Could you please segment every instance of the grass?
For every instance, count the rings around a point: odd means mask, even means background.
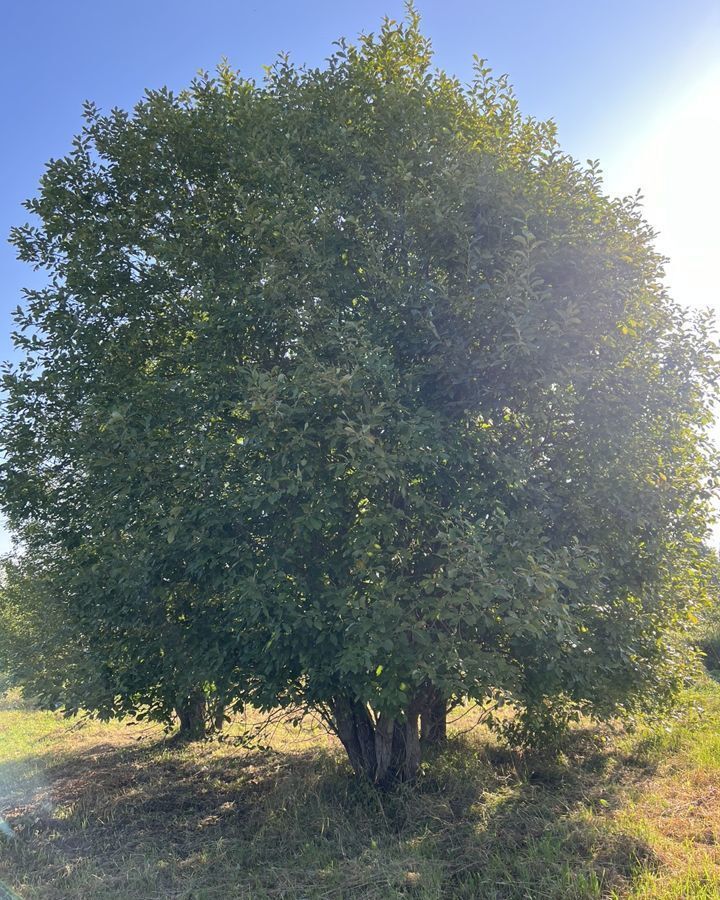
[[[69,723],[51,714],[0,707],[0,813],[14,830],[15,838],[0,838],[0,896],[31,898],[194,898],[378,898],[463,898],[559,900],[578,898],[720,898],[720,687],[708,678],[687,696],[683,712],[666,728],[647,728],[632,734],[590,728],[576,732],[564,758],[548,766],[521,759],[501,750],[482,729],[452,739],[449,747],[424,773],[418,784],[384,795],[353,779],[335,742],[308,721],[300,729],[278,724],[264,751],[243,748],[230,740],[183,747],[170,743],[152,727]],[[231,739],[243,730],[240,722],[231,729]]]

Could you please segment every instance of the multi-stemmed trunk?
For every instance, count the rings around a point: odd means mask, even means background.
[[[183,740],[191,741],[203,739],[214,733],[222,731],[225,723],[225,708],[224,700],[216,694],[208,695],[203,688],[197,688],[189,694],[177,700],[175,710],[179,723],[178,737]]]
[[[198,688],[188,695],[179,699],[176,705],[176,713],[180,723],[178,737],[188,741],[201,740],[207,736],[209,724],[207,698],[204,690]]]
[[[332,707],[335,730],[347,753],[351,764],[356,774],[364,776],[380,787],[387,787],[394,783],[410,780],[416,776],[421,762],[419,727],[419,710],[410,707],[403,719],[397,719],[381,714],[373,715],[365,704],[345,698],[335,699]]]
[[[336,698],[332,705],[332,717],[334,728],[347,753],[354,771],[381,787],[387,787],[394,783],[411,780],[417,775],[424,752],[443,743],[446,738],[446,720],[447,704],[445,699],[435,688],[427,688],[416,695],[409,704],[402,717],[394,718],[381,713],[375,715],[366,704],[344,697]]]

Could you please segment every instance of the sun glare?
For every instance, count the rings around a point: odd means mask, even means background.
[[[627,194],[641,188],[648,219],[658,231],[657,246],[668,257],[667,282],[673,296],[678,302],[699,308],[710,307],[720,313],[720,295],[716,269],[720,251],[718,212],[720,208],[720,167],[717,162],[720,143],[720,66],[716,65],[691,84],[679,89],[675,96],[662,101],[646,128],[628,141],[616,159],[606,162],[606,184],[612,193]]]

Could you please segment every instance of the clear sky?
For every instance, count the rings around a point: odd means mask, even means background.
[[[438,65],[463,78],[469,77],[474,53],[486,58],[496,72],[509,74],[524,112],[557,121],[562,147],[580,159],[599,158],[605,170],[608,192],[621,195],[643,189],[648,219],[661,231],[657,244],[671,259],[667,277],[676,299],[693,306],[720,306],[716,267],[720,255],[720,4],[717,0],[543,0],[417,0],[426,33],[432,39]],[[0,85],[4,132],[0,148],[0,359],[12,357],[10,312],[21,300],[21,287],[38,284],[38,275],[16,261],[5,239],[11,225],[26,221],[21,201],[33,194],[47,159],[65,154],[80,127],[82,100],[92,99],[102,108],[133,106],[146,87],[184,87],[199,69],[213,69],[223,56],[245,75],[258,77],[279,51],[288,51],[297,63],[322,64],[336,38],[376,30],[384,14],[398,19],[404,12],[401,0],[338,2],[327,0],[194,0],[5,0],[0,39]],[[0,552],[8,547],[0,527]]]

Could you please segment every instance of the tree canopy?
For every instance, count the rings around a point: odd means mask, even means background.
[[[469,86],[432,67],[430,46],[411,7],[407,17],[352,45],[341,41],[323,69],[301,69],[282,57],[259,84],[224,66],[181,92],[149,91],[133,111],[85,109],[85,125],[68,156],[49,163],[36,198],[26,203],[34,222],[12,231],[19,258],[48,271],[47,287],[29,292],[16,314],[22,362],[5,370],[0,499],[22,546],[31,587],[7,593],[34,623],[16,632],[13,659],[28,687],[47,703],[117,715],[140,710],[163,720],[200,686],[224,705],[297,703],[319,710],[342,740],[356,769],[381,782],[414,774],[419,761],[418,720],[436,700],[497,698],[523,709],[514,738],[540,718],[583,710],[607,716],[667,696],[682,673],[683,655],[673,635],[702,591],[702,552],[714,469],[706,437],[718,369],[707,317],[693,317],[666,295],[662,265],[637,200],[606,197],[597,163],[581,165],[559,149],[553,124],[522,117],[510,86],[478,60]]]

